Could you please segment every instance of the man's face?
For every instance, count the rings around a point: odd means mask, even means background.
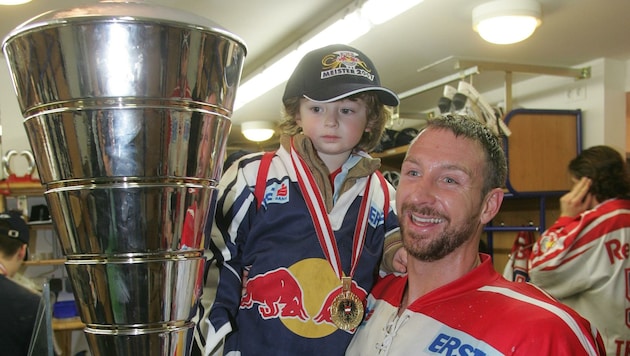
[[[494,215],[490,216],[485,212],[486,198],[481,196],[483,184],[484,153],[478,143],[462,136],[457,137],[448,130],[431,128],[421,133],[410,147],[401,169],[401,178],[397,188],[396,201],[404,245],[409,254],[422,261],[438,260],[449,254],[478,234],[483,227]]]

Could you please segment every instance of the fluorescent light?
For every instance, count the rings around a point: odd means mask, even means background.
[[[0,0],[0,5],[19,5],[27,3],[31,1],[32,0]]]
[[[270,90],[288,79],[288,78],[297,65],[301,56],[297,51],[293,51],[270,66],[266,68],[261,72],[239,86],[237,92],[234,108],[236,110]]]
[[[333,43],[348,44],[369,32],[375,26],[390,20],[401,13],[422,2],[424,0],[399,0],[395,1],[383,0],[369,0],[360,8],[356,8],[349,12],[347,8],[341,12],[344,16],[308,39],[296,44],[293,49],[267,67],[263,68],[259,73],[245,81],[239,86],[234,106],[235,111],[284,82],[288,79],[302,57],[307,53],[313,50]]]
[[[364,17],[360,16],[359,12],[356,11],[349,14],[343,18],[337,21],[306,41],[298,47],[298,51],[303,55],[310,51],[330,44],[334,41],[345,44],[350,43],[368,32],[371,27],[370,23]]]
[[[372,24],[377,25],[384,23],[422,2],[422,0],[398,0],[394,1],[388,0],[370,0],[363,5],[361,9],[362,16],[368,19]]]
[[[478,32],[483,39],[491,43],[498,44],[510,44],[519,42],[524,40],[531,36],[535,30],[541,23],[541,8],[539,3],[534,0],[495,0],[478,6],[474,8],[472,13],[474,30]]]

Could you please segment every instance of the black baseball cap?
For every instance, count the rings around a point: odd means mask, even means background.
[[[6,237],[18,240],[25,244],[29,244],[29,229],[26,223],[22,218],[19,213],[11,212],[4,212],[0,214],[0,222],[4,222],[0,227],[0,236]]]
[[[382,103],[389,106],[398,106],[400,102],[398,96],[391,90],[381,86],[379,75],[372,61],[362,52],[348,45],[336,44],[314,50],[306,54],[300,61],[286,84],[285,91],[282,99],[284,104],[288,99],[303,97],[316,102],[331,102],[343,99],[349,96],[364,92],[375,92]]]

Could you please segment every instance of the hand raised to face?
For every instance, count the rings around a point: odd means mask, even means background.
[[[573,217],[593,207],[595,199],[593,195],[589,192],[592,182],[590,178],[586,177],[582,177],[579,181],[575,182],[571,190],[560,198],[560,202],[561,216],[566,216]]]

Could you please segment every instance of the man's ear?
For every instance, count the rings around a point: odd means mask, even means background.
[[[18,256],[17,256],[20,261],[22,261],[26,259],[28,249],[28,245],[27,244],[23,244],[18,251]]]
[[[482,224],[485,224],[492,220],[498,213],[501,207],[504,195],[503,189],[499,188],[495,188],[488,192],[485,197],[483,205],[482,206],[482,210],[480,216],[480,220]]]

